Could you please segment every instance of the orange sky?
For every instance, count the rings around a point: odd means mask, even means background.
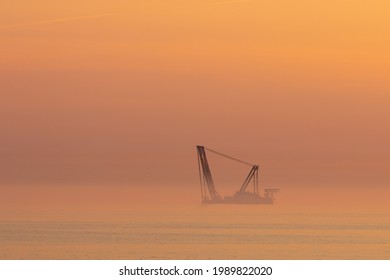
[[[3,1],[0,16],[0,184],[61,183],[107,183],[180,185],[198,183],[195,145],[201,144],[252,162],[260,162],[263,182],[276,187],[304,184],[354,185],[358,184],[389,185],[390,135],[390,95],[390,21],[388,15],[390,5],[384,1],[275,1],[225,0],[151,1],[147,0],[97,1],[78,0],[62,1]]]

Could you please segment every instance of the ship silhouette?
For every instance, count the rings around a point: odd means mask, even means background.
[[[259,165],[249,163],[244,161],[202,146],[196,146],[197,150],[198,162],[202,202],[206,204],[273,204],[275,199],[274,194],[280,191],[277,189],[264,189],[264,193],[261,197],[259,193],[258,182],[259,174]],[[226,196],[222,197],[216,190],[210,169],[206,154],[206,150],[213,153],[231,160],[250,166],[251,168],[241,187],[231,196]],[[252,184],[253,188],[252,191],[247,187]]]

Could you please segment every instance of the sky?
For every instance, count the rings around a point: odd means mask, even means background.
[[[0,26],[0,185],[37,185],[107,184],[180,186],[198,184],[195,145],[203,145],[247,161],[259,163],[261,182],[276,187],[291,188],[298,185],[360,186],[389,186],[390,134],[390,35],[389,4],[385,1],[321,1],[170,0],[92,1],[88,0],[44,1],[1,0]],[[225,165],[210,155],[211,172],[221,173],[220,182],[229,181],[239,167]]]

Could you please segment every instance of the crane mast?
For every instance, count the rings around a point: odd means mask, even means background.
[[[216,190],[214,184],[213,180],[207,159],[205,150],[203,146],[197,146],[199,171],[201,187],[202,197],[203,200],[207,200],[210,198],[206,195],[208,190],[211,200],[219,200],[222,198],[221,197]],[[206,188],[207,185],[207,189]]]
[[[258,196],[258,172],[259,166],[257,165],[253,165],[253,166],[245,180],[242,186],[238,192],[242,193],[245,192],[251,180],[252,182],[253,180],[254,191],[253,189],[254,194],[257,194]]]

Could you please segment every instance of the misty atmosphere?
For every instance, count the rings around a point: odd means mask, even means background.
[[[17,0],[4,2],[0,11],[0,231],[1,259],[205,259],[388,259],[390,255],[390,171],[390,74],[388,4],[375,0],[368,3],[354,3],[334,1],[241,1],[195,0],[95,1],[88,0],[50,1],[30,1]],[[262,196],[265,188],[279,189],[273,205],[203,205],[198,170],[197,145],[203,145],[259,166],[259,192]],[[216,189],[222,196],[231,196],[240,188],[251,168],[207,154]]]

